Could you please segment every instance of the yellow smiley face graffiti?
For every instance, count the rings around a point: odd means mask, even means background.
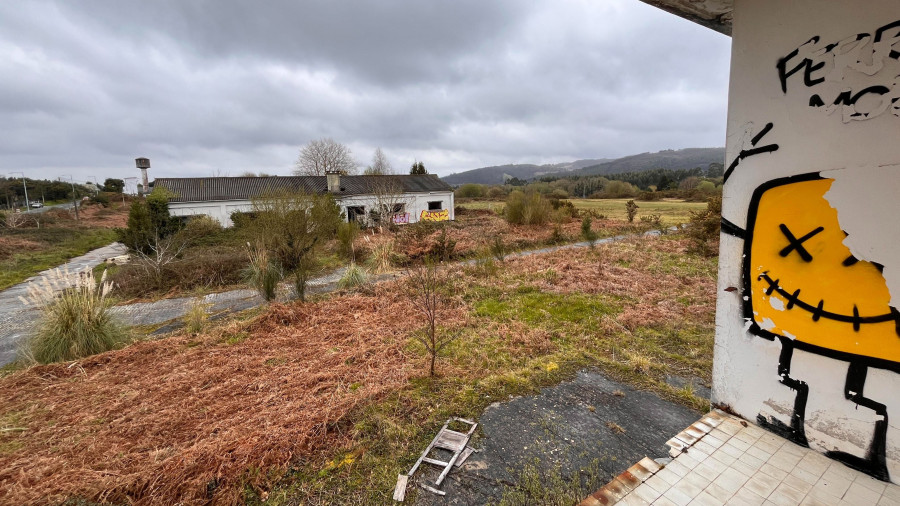
[[[830,355],[846,354],[896,363],[900,362],[900,315],[890,304],[890,295],[879,265],[856,259],[842,242],[846,236],[840,226],[837,212],[824,197],[834,181],[810,175],[772,182],[756,191],[749,218],[749,237],[745,249],[745,316],[752,320],[754,331],[768,337],[782,336],[804,344],[809,351]]]

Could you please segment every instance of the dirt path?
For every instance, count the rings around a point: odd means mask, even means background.
[[[16,360],[17,346],[35,325],[38,315],[37,310],[25,307],[18,298],[26,293],[28,283],[35,281],[49,271],[44,272],[0,293],[0,367]],[[153,333],[158,334],[174,330],[181,326],[179,321],[198,298],[194,297],[182,297],[151,302],[116,306],[113,311],[126,325],[157,325],[171,322]],[[208,304],[207,312],[211,314],[224,314],[251,308],[262,304],[263,300],[255,290],[239,289],[206,295],[199,298],[201,303]],[[125,253],[125,248],[120,244],[114,244],[94,250],[65,264],[71,270],[91,268],[101,263],[104,259]],[[335,290],[338,282],[344,271],[343,267],[332,273],[309,281],[309,293],[327,293]],[[510,253],[509,258],[520,257],[588,246],[587,241],[569,244]],[[637,235],[621,235],[598,240],[596,244],[609,243]],[[372,281],[376,282],[397,277],[400,273],[379,276]],[[655,230],[643,235],[659,235]],[[463,263],[470,264],[476,260],[468,260]]]

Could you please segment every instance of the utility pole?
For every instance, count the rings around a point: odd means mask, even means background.
[[[30,203],[28,197],[27,191],[27,187],[24,174],[23,172],[12,172],[9,174],[21,174],[22,176],[23,186],[25,193],[25,212],[28,212],[30,208]]]
[[[70,183],[72,187],[73,205],[75,212],[76,221],[79,221],[79,217],[77,197],[77,192],[74,183],[73,177],[69,174]],[[57,180],[64,181],[62,175]]]

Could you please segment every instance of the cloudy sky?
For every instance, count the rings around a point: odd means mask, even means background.
[[[300,147],[311,140],[328,136],[348,145],[361,166],[370,162],[375,147],[382,147],[396,169],[405,170],[416,158],[439,175],[490,165],[513,163],[543,163],[620,156],[667,148],[724,146],[730,38],[632,0],[464,0],[428,1],[296,0],[292,1],[174,0],[39,1],[0,2],[0,174],[23,170],[29,177],[50,178],[71,174],[77,179],[135,176],[134,157],[150,157],[153,177],[235,175],[248,171],[289,175]]]

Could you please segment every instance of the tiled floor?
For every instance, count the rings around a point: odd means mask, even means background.
[[[900,486],[881,482],[832,460],[813,450],[801,447],[742,420],[715,410],[671,440],[673,460],[663,467],[648,459],[644,459],[608,485],[583,501],[581,506],[594,506],[602,504],[683,506],[690,505],[772,505],[785,506],[808,505],[900,505]]]

